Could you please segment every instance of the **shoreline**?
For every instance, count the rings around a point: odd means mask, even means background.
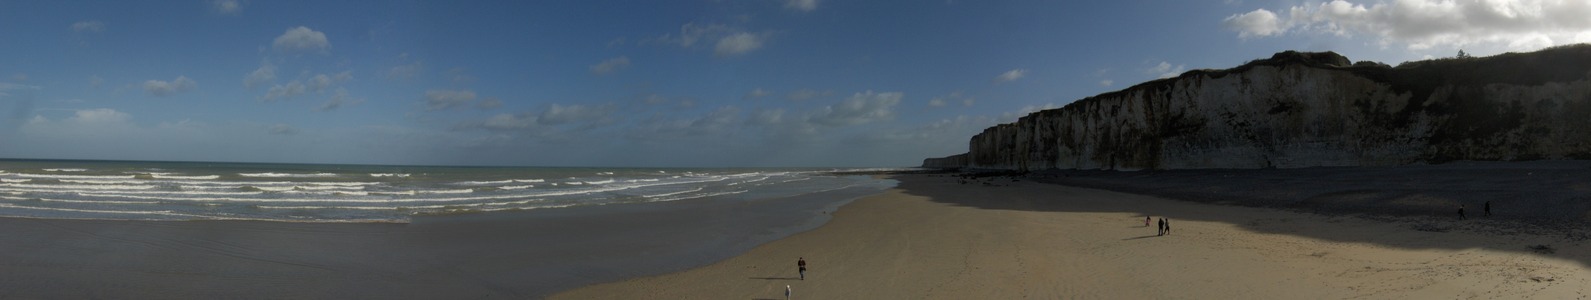
[[[1591,282],[1591,254],[1583,240],[1528,232],[1495,233],[1482,230],[1500,221],[1471,222],[1356,214],[1327,215],[1268,208],[1213,204],[1022,180],[995,186],[957,184],[953,177],[898,175],[901,184],[886,193],[862,198],[836,212],[829,224],[759,246],[739,256],[686,271],[587,286],[552,295],[554,299],[605,298],[734,298],[781,299],[785,284],[793,287],[796,298],[1013,298],[1024,297],[1157,298],[1286,298],[1302,294],[1324,298],[1467,297],[1516,297],[1565,298],[1584,297]],[[1147,212],[1156,217],[1171,216],[1174,235],[1158,236],[1142,223]],[[794,261],[799,255],[813,264],[808,280],[795,280]],[[1451,230],[1431,231],[1409,228],[1408,224],[1437,224]]]
[[[743,199],[732,197],[714,197],[677,201],[417,217],[409,223],[307,223],[256,221],[149,221],[0,218],[0,265],[9,271],[0,274],[0,298],[107,298],[130,299],[212,298],[386,298],[409,299],[465,298],[540,298],[554,292],[595,283],[674,272],[730,257],[765,242],[813,228],[828,220],[828,211],[860,196],[881,190],[861,186],[788,197]]]

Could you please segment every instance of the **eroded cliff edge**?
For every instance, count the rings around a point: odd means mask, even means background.
[[[1198,70],[1079,100],[1061,108],[1035,112],[1012,123],[994,126],[971,138],[967,154],[924,160],[924,167],[1026,170],[1067,169],[1138,170],[1142,169],[1285,168],[1324,166],[1379,166],[1471,160],[1591,159],[1591,45],[1584,44],[1478,58],[1453,58],[1411,62],[1394,67],[1372,62],[1351,63],[1347,58],[1332,52],[1314,53],[1284,52],[1227,70]]]

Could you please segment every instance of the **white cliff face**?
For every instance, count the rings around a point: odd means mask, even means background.
[[[984,169],[1036,170],[1055,169],[1098,169],[1121,170],[1227,168],[1290,168],[1324,166],[1379,166],[1466,160],[1591,159],[1591,82],[1583,73],[1573,80],[1512,83],[1502,82],[1486,83],[1398,78],[1420,73],[1380,67],[1353,67],[1294,62],[1250,65],[1226,71],[1198,72],[1084,99],[1062,108],[1032,113],[1016,122],[993,127],[972,138],[966,157],[925,160],[925,167],[959,166]]]

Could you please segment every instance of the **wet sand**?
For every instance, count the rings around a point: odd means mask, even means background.
[[[419,299],[540,298],[557,291],[595,283],[674,272],[723,260],[775,239],[817,227],[830,218],[826,213],[856,197],[877,192],[878,188],[851,188],[793,197],[750,200],[719,198],[477,214],[420,217],[408,224],[344,224],[235,221],[119,221],[0,218],[0,299]]]
[[[1524,226],[1513,221],[1377,214],[1368,216],[1354,213],[1315,214],[1291,210],[1213,204],[1012,179],[988,179],[990,184],[961,184],[949,176],[903,175],[897,189],[855,201],[836,212],[833,220],[821,227],[756,247],[747,253],[700,268],[585,287],[554,295],[555,299],[783,299],[786,285],[794,291],[793,299],[917,299],[1114,298],[1127,299],[1190,298],[1194,299],[1497,298],[1583,299],[1591,285],[1591,248],[1581,239],[1548,230],[1494,230]],[[1144,226],[1145,216],[1170,218],[1173,234],[1159,237],[1154,226]],[[796,257],[805,257],[811,266],[806,280],[797,279]]]

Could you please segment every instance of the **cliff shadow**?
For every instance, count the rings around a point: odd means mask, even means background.
[[[1584,220],[1591,206],[1591,161],[1467,163],[1423,166],[1241,170],[1213,170],[1142,172],[1080,171],[1030,173],[1023,176],[1003,176],[966,179],[950,175],[918,175],[900,181],[898,188],[909,194],[928,197],[936,202],[983,209],[1054,212],[1104,212],[1132,214],[1122,220],[1124,227],[1145,228],[1140,222],[1147,217],[1225,223],[1253,232],[1290,235],[1341,243],[1367,243],[1403,249],[1485,249],[1532,254],[1577,261],[1591,266],[1591,254],[1579,251],[1544,254],[1539,247],[1578,248],[1591,238]],[[1502,242],[1494,238],[1434,238],[1411,241],[1396,235],[1366,234],[1329,225],[1351,218],[1366,219],[1393,225],[1403,230],[1433,234],[1461,233],[1488,236],[1515,236],[1518,242]],[[1276,217],[1257,218],[1251,213],[1233,213],[1235,207],[1271,209],[1289,213]],[[1155,234],[1122,236],[1124,240],[1150,240]],[[1323,220],[1326,225],[1306,226],[1300,219]],[[1467,219],[1459,220],[1458,205],[1464,205]],[[999,189],[1020,189],[1025,192],[995,193]],[[1492,216],[1484,216],[1486,203],[1490,201]]]

